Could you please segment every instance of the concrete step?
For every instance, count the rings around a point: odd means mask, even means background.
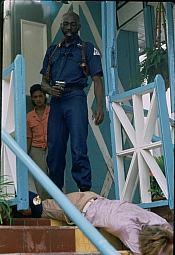
[[[4,225],[0,226],[0,254],[10,254],[15,253],[19,255],[26,254],[34,254],[39,253],[44,255],[70,254],[97,255],[101,254],[96,248],[82,232],[77,226],[68,226],[64,222],[48,219],[17,218],[19,219],[14,219],[14,226]],[[125,255],[132,254],[128,250],[122,243],[119,239],[112,235],[101,229],[98,229],[103,236],[113,245],[120,254]]]

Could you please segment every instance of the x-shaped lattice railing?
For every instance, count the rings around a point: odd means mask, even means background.
[[[166,103],[164,82],[161,76],[157,74],[155,81],[149,85],[132,90],[115,96],[111,96],[111,109],[113,113],[112,126],[112,132],[114,132],[115,151],[114,152],[116,159],[116,166],[113,167],[118,179],[117,188],[120,200],[126,200],[132,202],[136,189],[137,185],[139,185],[140,197],[140,203],[151,203],[151,193],[147,191],[150,189],[150,181],[149,170],[151,170],[164,195],[168,201],[170,208],[174,208],[174,172],[173,147],[170,130],[168,112]],[[159,154],[164,156],[165,176],[154,158],[155,152],[159,149]],[[151,95],[150,104],[148,111],[143,110],[143,96],[148,93]],[[132,107],[125,105],[127,100],[131,103]],[[129,167],[126,170],[126,159],[129,163]]]

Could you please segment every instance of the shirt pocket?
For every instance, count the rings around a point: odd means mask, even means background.
[[[43,134],[43,130],[41,130],[41,127],[37,121],[36,121],[30,124],[31,131],[32,129],[33,138],[35,138],[35,139],[40,137],[41,135],[42,132]]]
[[[80,66],[82,62],[81,54],[80,56],[76,56],[72,55],[73,56],[68,56],[67,63],[67,68],[69,71],[73,76],[77,74],[75,73],[79,73],[79,75],[82,71],[81,67]]]
[[[72,62],[73,63],[77,63],[79,65],[82,63],[82,59],[81,55],[77,55],[71,54],[69,55],[68,56],[68,61]]]
[[[51,61],[52,59],[51,64],[53,64],[58,60],[60,56],[60,52],[56,51],[52,57],[51,59]]]

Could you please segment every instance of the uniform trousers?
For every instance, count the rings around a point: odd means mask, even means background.
[[[48,121],[48,150],[47,163],[49,168],[51,181],[52,180],[61,190],[64,184],[64,174],[66,163],[66,157],[67,145],[70,134],[70,142],[72,158],[72,176],[77,184],[78,188],[82,190],[86,190],[91,188],[91,169],[89,159],[87,153],[87,146],[88,124],[88,119],[87,98],[85,92],[80,89],[67,92],[63,93],[60,98],[51,98],[50,105],[50,111]]]

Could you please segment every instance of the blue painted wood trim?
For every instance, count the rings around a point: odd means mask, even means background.
[[[136,204],[139,206],[145,209],[148,208],[152,208],[156,207],[167,206],[168,204],[168,200],[164,200],[160,201],[148,203]]]
[[[106,75],[107,71],[107,65],[105,63],[106,59],[105,57],[107,54],[107,24],[106,20],[107,16],[106,11],[107,13],[106,6],[106,2],[104,1],[102,1],[101,6],[101,13],[102,19],[101,17],[102,23],[102,51],[103,57],[102,55],[103,63],[103,72],[105,75],[103,77],[105,88],[105,96],[108,96],[109,94],[109,89],[107,85],[108,85],[108,76]]]
[[[174,209],[174,162],[173,147],[170,130],[169,120],[168,115],[168,111],[166,102],[165,91],[165,86],[164,81],[161,75],[156,75],[155,80],[155,85],[157,100],[158,112],[162,137],[162,145],[164,156],[164,161],[166,177],[168,189],[169,203],[169,205],[170,209]]]
[[[104,16],[102,20],[102,28],[106,22],[107,23],[102,34],[102,41],[104,46],[105,46],[103,59],[104,67],[104,76],[106,76],[106,84],[105,82],[107,96],[108,95],[116,95],[117,92],[118,94],[118,81],[117,62],[116,53],[117,55],[116,38],[116,2],[114,1],[106,1],[101,3],[102,11],[102,12]],[[110,128],[112,151],[113,151],[112,156],[114,170],[114,174],[115,192],[116,199],[119,199],[118,173],[117,169],[116,154],[116,147],[114,129],[113,116],[112,105],[110,102],[109,107]]]
[[[25,68],[25,64],[24,59],[22,55],[17,55],[14,61],[14,109],[15,115],[14,113],[15,119],[15,139],[19,146],[26,152],[27,152],[26,136],[26,87]],[[28,208],[28,171],[25,165],[17,158],[16,161],[16,169],[17,187],[18,209],[21,209]]]
[[[123,92],[123,93],[112,96],[110,96],[110,102],[120,102],[127,101],[131,99],[132,95],[137,94],[141,94],[141,95],[145,93],[145,91],[148,91],[148,93],[153,91],[154,87],[154,83],[154,82],[147,85],[136,88],[129,91]]]
[[[2,78],[4,79],[14,68],[14,64],[13,63],[8,67],[6,67],[8,68],[4,70],[2,74]]]
[[[29,170],[34,177],[46,190],[60,206],[65,212],[68,216],[82,231],[88,238],[97,248],[102,254],[107,255],[120,255],[117,251],[100,233],[80,212],[70,201],[63,193],[38,166],[15,141],[3,128],[1,132],[2,139],[7,145],[16,155],[21,161],[25,165],[26,165]]]
[[[174,26],[173,9],[174,3],[170,2],[166,2],[166,20],[167,38],[168,57],[169,74],[169,78],[171,97],[171,112],[174,113],[175,113],[175,57],[174,32]]]
[[[17,55],[14,61],[2,74],[3,79],[10,74],[11,71],[14,70],[14,105],[15,127],[15,139],[16,141],[21,147],[24,151],[27,151],[26,138],[26,93],[25,88],[26,90],[25,79],[25,64],[22,55]],[[28,174],[27,169],[23,163],[17,158],[16,161],[16,167],[17,189],[17,198],[15,198],[12,202],[12,204],[17,204],[17,208],[20,210],[21,209],[28,209]]]
[[[145,31],[145,35],[146,47],[152,47],[153,45],[154,35],[155,31],[154,28],[155,24],[154,7],[147,5],[149,6],[144,7],[143,9],[144,25]]]
[[[106,4],[106,14],[107,30],[107,49],[105,57],[106,58],[104,62],[107,64],[107,71],[106,75],[108,75],[108,80],[109,94],[112,95],[117,95],[115,94],[119,93],[118,86],[118,79],[117,60],[117,49],[116,30],[116,2],[114,1],[107,1]],[[110,16],[110,20],[109,18]]]

